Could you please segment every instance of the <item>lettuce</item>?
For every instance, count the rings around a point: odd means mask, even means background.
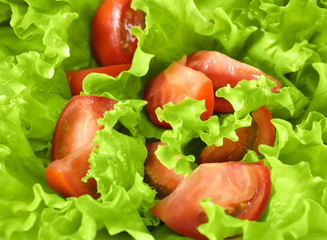
[[[146,157],[145,142],[159,140],[168,144],[159,148],[157,154],[162,163],[180,173],[188,174],[196,166],[194,162],[199,152],[206,145],[221,145],[224,137],[237,140],[235,129],[249,125],[251,120],[249,113],[265,104],[273,114],[277,137],[274,147],[260,146],[264,161],[271,168],[273,190],[268,206],[258,223],[237,219],[226,215],[222,209],[206,198],[201,203],[209,218],[209,222],[199,227],[199,231],[211,239],[220,239],[240,234],[245,239],[325,239],[327,234],[324,224],[327,219],[327,173],[326,169],[327,111],[325,106],[327,77],[327,2],[322,0],[318,1],[292,0],[288,1],[272,0],[237,1],[195,0],[133,0],[132,6],[146,12],[146,29],[133,28],[132,31],[140,41],[130,70],[115,78],[100,74],[89,74],[83,84],[84,94],[106,96],[120,100],[113,111],[108,112],[98,123],[105,127],[96,133],[94,141],[99,147],[93,151],[90,160],[91,167],[86,177],[95,177],[101,197],[97,201],[86,195],[78,198],[63,198],[52,191],[46,184],[44,170],[50,160],[51,139],[59,114],[71,96],[64,72],[97,66],[90,50],[90,25],[93,15],[101,1],[45,0],[30,0],[18,1],[0,0],[0,177],[2,185],[0,196],[0,239],[188,239],[173,232],[163,225],[148,211],[153,206],[155,193],[143,180],[143,164]],[[147,82],[174,61],[187,54],[204,49],[218,51],[259,68],[279,80],[284,87],[274,94],[270,90],[274,83],[263,77],[256,81],[242,81],[234,88],[226,87],[218,90],[216,94],[229,100],[236,110],[235,114],[214,116],[206,121],[199,120],[201,113],[205,110],[203,102],[187,98],[178,105],[168,104],[157,112],[158,118],[168,122],[174,127],[170,130],[161,130],[151,123],[144,109],[143,93]],[[254,162],[259,158],[250,151],[243,160]],[[182,157],[176,164],[176,157]]]

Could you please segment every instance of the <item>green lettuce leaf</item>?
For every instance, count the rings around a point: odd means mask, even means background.
[[[228,138],[233,140],[237,140],[237,136],[235,130],[242,127],[251,125],[251,116],[247,115],[240,119],[235,116],[237,115],[228,115],[219,117],[214,115],[204,122],[200,118],[201,114],[206,111],[204,101],[199,101],[186,97],[185,100],[180,103],[175,105],[171,103],[164,105],[163,109],[158,108],[156,111],[158,118],[160,121],[164,120],[172,126],[172,130],[167,130],[162,134],[161,139],[166,145],[159,146],[156,154],[161,162],[170,169],[174,168],[177,174],[182,173],[186,176],[196,167],[194,152],[190,152],[193,154],[186,154],[185,149],[190,144],[192,144],[192,140],[199,138],[207,145],[214,145],[221,146],[223,142],[223,138]],[[190,148],[194,148],[193,144]]]
[[[275,82],[261,75],[258,80],[252,80],[250,81],[244,80],[240,82],[233,88],[229,86],[218,89],[216,93],[217,97],[222,97],[228,100],[233,106],[235,113],[238,117],[244,116],[264,105],[269,109],[273,116],[285,119],[297,118],[303,115],[304,111],[303,110],[309,102],[308,98],[303,95],[299,90],[294,87],[282,87],[276,94],[271,91],[272,87],[276,86]]]

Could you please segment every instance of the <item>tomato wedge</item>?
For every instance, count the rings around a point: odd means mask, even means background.
[[[63,158],[80,148],[86,145],[90,145],[94,137],[94,133],[101,128],[97,123],[97,119],[102,118],[105,112],[113,109],[116,101],[105,97],[89,96],[75,96],[67,103],[60,116],[57,123],[52,140],[51,159],[52,161]]]
[[[131,0],[104,0],[98,8],[93,19],[91,29],[91,47],[95,58],[99,64],[103,66],[121,64],[131,63],[135,51],[137,46],[137,38],[130,33],[130,29],[134,26],[138,26],[144,29],[144,13],[141,11],[136,11],[130,8]]]
[[[266,106],[263,106],[258,109],[252,113],[252,118],[253,118],[251,126],[237,129],[236,133],[239,139],[238,141],[234,142],[229,139],[224,139],[223,145],[218,147],[214,145],[208,146],[203,149],[200,154],[197,160],[197,164],[215,162],[238,161],[242,160],[244,156],[248,150],[254,150],[258,155],[262,155],[261,154],[258,149],[259,144],[265,144],[271,146],[273,146],[275,139],[275,128],[271,121],[272,117],[269,111]]]
[[[277,86],[274,86],[271,90],[276,93],[281,86],[280,82],[258,69],[254,67],[231,58],[221,53],[214,51],[200,51],[192,54],[188,56],[186,66],[190,67],[205,74],[209,78],[213,81],[213,87],[214,91],[229,84],[231,87],[235,87],[239,81],[244,80],[257,80],[259,76],[263,75],[276,82]],[[228,101],[223,98],[215,97],[214,111],[217,112],[227,113],[234,112],[232,105]]]
[[[165,145],[161,142],[153,142],[151,143],[147,143],[146,146],[148,151],[148,155],[145,164],[145,172],[144,181],[157,190],[156,198],[162,198],[168,195],[175,190],[177,186],[184,178],[183,174],[177,175],[174,171],[174,169],[169,169],[162,164],[155,154],[155,152],[159,145]]]
[[[91,178],[86,182],[82,182],[81,180],[86,174],[89,168],[89,164],[88,160],[92,150],[92,145],[87,145],[60,159],[52,162],[46,169],[46,179],[49,186],[52,189],[56,192],[66,197],[72,197],[70,196],[78,197],[85,194],[89,194],[94,198],[100,197],[100,195],[97,191],[97,185],[95,179]]]
[[[113,77],[114,77],[118,76],[121,72],[130,69],[131,65],[132,64],[123,64],[119,65],[114,65],[102,67],[95,68],[85,69],[69,72],[66,73],[68,84],[69,84],[72,96],[79,95],[83,90],[83,86],[82,84],[84,79],[88,74],[93,73],[101,73],[109,75]]]
[[[199,202],[205,198],[211,198],[212,202],[219,205],[224,209],[226,213],[241,219],[258,220],[267,205],[271,191],[271,182],[269,169],[260,162],[256,163],[232,162],[227,162],[223,163],[208,163],[202,164],[197,168],[177,186],[176,190],[155,205],[151,210],[153,214],[164,222],[170,228],[180,234],[196,239],[208,239],[197,231],[197,227],[202,224],[208,221],[207,217]]]
[[[54,191],[67,197],[73,196],[77,197],[84,194],[88,194],[97,199],[98,197],[96,181],[92,178],[85,182],[80,181],[86,174],[89,168],[89,156],[94,146],[91,145],[95,132],[102,128],[97,124],[97,120],[103,116],[105,112],[113,109],[116,101],[105,97],[89,96],[75,96],[67,103],[60,116],[56,126],[52,142],[52,148],[51,157],[52,163],[46,169],[46,177],[48,184]]]
[[[252,117],[253,119],[256,123],[258,127],[257,132],[256,138],[253,149],[258,155],[262,155],[261,154],[258,149],[259,145],[264,144],[269,146],[273,146],[275,141],[275,128],[273,124],[271,123],[272,117],[271,113],[269,111],[266,106],[262,106],[257,110],[252,113]]]
[[[170,128],[169,124],[165,122],[160,122],[157,117],[155,111],[158,107],[162,108],[166,104],[170,102],[176,104],[184,100],[185,96],[198,100],[205,100],[205,104],[207,111],[201,115],[201,119],[204,120],[208,119],[213,113],[213,106],[214,98],[212,84],[211,80],[202,73],[185,66],[186,62],[186,57],[184,57],[178,61],[172,63],[169,67],[156,77],[149,81],[145,91],[144,98],[148,103],[146,106],[149,116],[153,123],[163,128]]]

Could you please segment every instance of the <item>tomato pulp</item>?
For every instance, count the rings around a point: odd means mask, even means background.
[[[175,190],[177,186],[184,178],[183,174],[176,175],[174,169],[169,169],[160,162],[155,153],[159,145],[165,145],[161,142],[146,143],[148,154],[147,158],[145,162],[145,172],[144,181],[157,190],[156,198],[161,198],[167,196]]]
[[[99,196],[96,190],[96,181],[92,178],[85,182],[81,180],[86,174],[89,167],[89,156],[93,148],[92,143],[93,138],[96,131],[102,128],[96,121],[103,116],[105,112],[113,109],[116,101],[105,97],[89,96],[75,96],[67,103],[58,120],[55,130],[52,142],[52,148],[51,157],[52,163],[46,169],[46,178],[49,186],[55,191],[67,197],[72,196],[77,197],[84,194],[89,194],[95,198]]]
[[[198,164],[204,163],[215,162],[238,161],[242,160],[242,159],[248,150],[254,150],[258,155],[262,155],[261,154],[258,149],[259,145],[264,144],[269,146],[273,146],[275,139],[275,126],[271,123],[272,117],[269,111],[266,106],[263,106],[258,109],[252,113],[252,118],[253,118],[251,126],[247,127],[243,127],[236,130],[236,133],[238,137],[238,140],[234,142],[229,139],[223,139],[223,145],[218,147],[215,145],[208,146],[203,149],[200,154],[197,160]]]
[[[175,191],[159,202],[150,211],[165,223],[169,227],[178,233],[188,237],[202,240],[208,239],[197,230],[198,226],[208,221],[206,214],[200,204],[200,201],[205,198],[210,198],[212,202],[219,205],[224,209],[226,213],[241,219],[258,220],[264,209],[268,201],[271,191],[271,182],[269,169],[260,162],[256,163],[232,162],[227,162],[223,163],[208,163],[202,164],[197,168],[178,185]]]
[[[186,57],[181,58],[178,62],[174,62],[165,70],[156,77],[149,81],[145,91],[144,98],[147,102],[146,108],[153,123],[164,128],[171,128],[168,123],[159,121],[155,112],[158,107],[162,108],[166,104],[170,102],[177,104],[184,100],[185,96],[198,100],[205,100],[205,104],[207,111],[201,115],[201,119],[205,120],[212,116],[213,110],[213,104],[214,100],[213,89],[211,80],[202,73],[185,66],[186,62]]]

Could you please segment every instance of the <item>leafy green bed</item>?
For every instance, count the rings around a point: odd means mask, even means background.
[[[91,74],[84,81],[85,94],[106,96],[122,100],[113,111],[109,112],[98,122],[106,127],[97,132],[94,142],[100,146],[90,156],[91,168],[87,177],[95,177],[101,197],[97,201],[88,196],[66,199],[54,193],[47,185],[45,179],[45,167],[49,164],[52,134],[60,113],[70,97],[65,71],[97,66],[90,52],[89,34],[92,17],[101,1],[73,0],[32,0],[18,1],[0,0],[0,239],[88,239],[188,239],[175,234],[147,211],[154,203],[155,192],[143,181],[143,165],[146,155],[145,141],[160,139],[168,144],[158,151],[161,161],[170,168],[174,165],[170,160],[179,155],[183,156],[175,168],[176,172],[189,173],[194,167],[194,156],[190,149],[196,149],[200,142],[220,145],[224,136],[236,140],[235,128],[249,125],[251,118],[249,113],[265,103],[273,115],[277,135],[275,147],[260,146],[265,162],[271,169],[272,181],[272,194],[266,210],[258,222],[237,219],[225,214],[222,208],[205,199],[201,203],[209,218],[209,222],[199,227],[200,231],[210,239],[220,239],[236,235],[243,235],[243,239],[325,239],[327,235],[326,223],[327,219],[327,106],[327,2],[323,0],[256,0],[252,1],[182,0],[133,0],[132,6],[146,12],[146,29],[132,29],[140,41],[131,69],[115,79],[102,74]],[[187,99],[177,105],[169,104],[157,114],[173,126],[172,130],[163,131],[152,125],[146,116],[142,97],[147,81],[176,60],[187,54],[203,49],[219,51],[239,60],[254,65],[282,82],[284,87],[277,94],[269,91],[273,83],[262,77],[258,82],[246,81],[231,89],[227,86],[216,93],[230,100],[236,110],[235,115],[215,116],[206,121],[201,121],[199,117],[205,108],[203,102]],[[243,161],[259,161],[254,152],[248,152]]]

